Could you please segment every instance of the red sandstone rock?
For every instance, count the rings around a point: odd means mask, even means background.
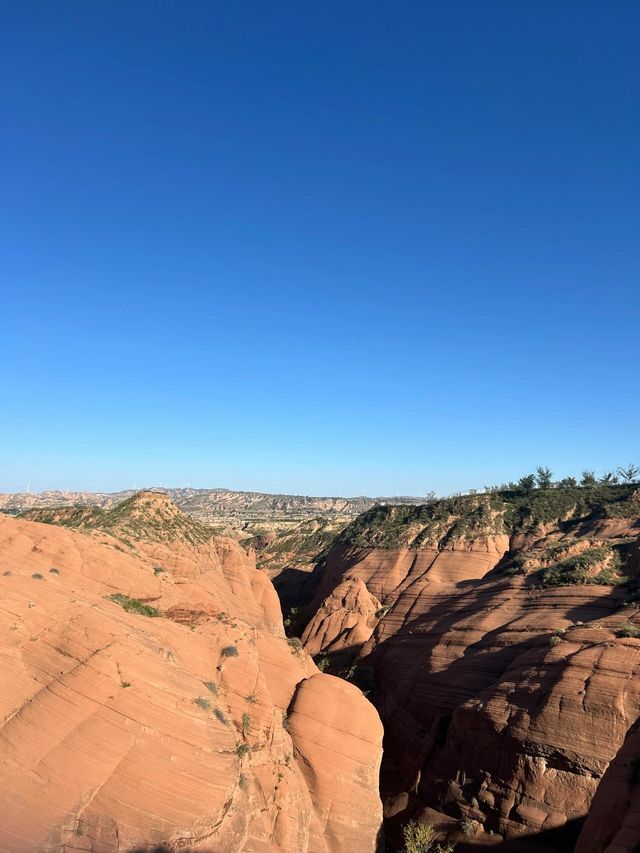
[[[59,527],[0,516],[0,852],[13,853],[56,851],[102,853],[158,844],[212,851],[337,853],[344,850],[375,851],[381,813],[376,781],[382,731],[376,712],[356,689],[319,673],[307,655],[293,652],[284,638],[277,600],[270,584],[235,542],[215,540],[195,546],[178,542],[137,542],[131,547],[104,533],[87,535]],[[105,597],[116,592],[148,603],[167,616],[155,618],[128,611]],[[336,773],[339,798],[329,796],[327,778]]]
[[[330,654],[348,647],[375,668],[377,704],[386,730],[382,788],[386,816],[400,822],[426,809],[458,823],[459,832],[448,832],[453,840],[482,845],[529,836],[551,837],[584,819],[605,772],[640,713],[640,639],[618,637],[617,630],[628,622],[640,625],[638,606],[624,606],[624,587],[583,584],[542,588],[520,574],[507,574],[496,568],[517,554],[538,566],[542,556],[556,547],[562,559],[600,546],[624,546],[639,533],[637,516],[547,523],[509,536],[501,532],[384,549],[343,542],[329,554],[304,638],[306,647],[315,654]],[[620,836],[610,853],[629,853],[639,811],[633,804],[617,818]],[[579,853],[601,853],[607,839],[589,844],[595,833],[580,842]],[[570,850],[571,842],[564,840],[544,849]],[[637,572],[637,553],[629,559],[626,571]],[[401,533],[407,541],[419,535],[415,527]],[[370,601],[381,605],[372,621]],[[594,565],[594,574],[607,562]]]

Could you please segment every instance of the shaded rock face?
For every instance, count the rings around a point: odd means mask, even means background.
[[[474,521],[464,525],[464,513],[429,509],[430,515],[417,520],[415,507],[404,515],[391,508],[359,523],[329,554],[304,637],[305,646],[317,656],[352,651],[352,663],[374,667],[376,703],[385,727],[385,751],[380,785],[389,826],[423,813],[430,823],[441,825],[454,842],[491,845],[534,837],[551,839],[565,827],[576,835],[608,767],[640,713],[640,638],[618,635],[640,633],[640,613],[628,584],[638,574],[637,539],[640,532],[640,507],[630,489],[609,495],[611,503],[579,505],[575,512],[563,504],[561,517],[536,519],[537,508],[501,509],[497,500],[477,514],[478,497],[470,500]],[[578,850],[595,853],[614,841],[584,831]],[[632,803],[619,817],[620,832],[628,833],[635,812]],[[543,849],[568,851],[573,843],[568,837]],[[616,853],[634,848],[614,845]],[[386,547],[366,545],[381,539]],[[611,790],[620,788],[612,775]],[[504,523],[509,512],[516,522]],[[465,533],[451,536],[452,528]]]
[[[575,848],[575,853],[635,853],[640,847],[640,726],[636,723],[629,732],[621,748],[609,766],[598,788],[588,816]]]
[[[0,850],[10,853],[81,850],[102,853],[155,847],[216,851],[336,853],[343,850],[376,851],[379,841],[381,806],[377,788],[382,732],[377,712],[355,687],[318,672],[308,655],[287,645],[274,588],[235,541],[223,539],[125,542],[99,530],[85,533],[52,525],[0,516]],[[150,496],[153,513],[168,511]]]

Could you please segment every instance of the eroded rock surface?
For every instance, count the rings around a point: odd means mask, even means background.
[[[328,556],[304,639],[310,652],[338,659],[349,649],[357,669],[371,668],[375,674],[375,700],[386,730],[381,792],[390,824],[423,814],[431,823],[443,826],[452,841],[486,845],[537,837],[543,850],[569,850],[588,811],[603,777],[640,714],[640,638],[640,615],[635,599],[640,511],[639,493],[631,487],[520,495],[475,496],[423,508],[376,508],[355,522]],[[595,844],[596,832],[582,836],[580,853],[603,851],[611,839]],[[620,831],[626,839],[638,812],[632,804],[619,817]],[[561,842],[546,841],[564,830],[568,832]],[[615,853],[632,850],[616,840]]]
[[[376,712],[355,687],[319,673],[309,656],[287,644],[274,588],[235,541],[216,538],[197,539],[179,532],[175,538],[122,539],[98,529],[79,530],[0,516],[0,850],[12,853],[55,851],[105,853],[155,846],[234,853],[376,851],[381,819],[377,780],[381,751],[381,727]]]

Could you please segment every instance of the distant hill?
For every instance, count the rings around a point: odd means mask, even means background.
[[[234,491],[220,488],[214,489],[201,489],[185,488],[167,489],[153,488],[157,492],[165,492],[179,509],[202,522],[239,529],[248,524],[265,523],[275,528],[286,527],[290,523],[312,518],[323,517],[348,520],[378,504],[420,504],[425,502],[426,498],[412,497],[351,497],[314,497],[295,495]],[[37,493],[26,492],[0,495],[0,510],[12,514],[34,509],[70,506],[87,506],[109,508],[136,494],[136,490],[127,490],[114,493],[54,490]]]
[[[30,509],[19,513],[19,518],[69,527],[85,531],[98,530],[124,540],[128,538],[139,539],[149,542],[173,542],[180,541],[193,545],[202,544],[212,539],[219,531],[181,512],[171,501],[165,492],[145,491],[135,494],[112,506],[105,507],[95,506],[46,507]]]

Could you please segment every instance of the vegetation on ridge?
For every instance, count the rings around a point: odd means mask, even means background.
[[[632,517],[638,514],[640,505],[633,497],[638,487],[633,481],[622,484],[610,481],[614,475],[605,475],[600,481],[578,485],[565,480],[555,483],[549,480],[551,472],[542,468],[543,474],[526,476],[516,484],[435,500],[419,506],[409,505],[398,506],[378,505],[364,513],[345,528],[337,538],[337,542],[356,547],[396,548],[401,547],[447,547],[451,542],[505,534],[526,533],[534,531],[542,525],[553,523],[568,525],[575,521],[595,518]],[[630,465],[626,474],[633,474],[635,467]]]
[[[163,493],[139,492],[108,509],[97,506],[56,507],[30,510],[20,513],[19,517],[43,523],[54,524],[81,530],[97,530],[115,536],[126,543],[128,537],[150,541],[172,541],[181,540],[193,545],[200,545],[219,535],[220,530],[206,525],[182,513]],[[159,574],[164,571],[163,567],[155,566],[154,573]]]

